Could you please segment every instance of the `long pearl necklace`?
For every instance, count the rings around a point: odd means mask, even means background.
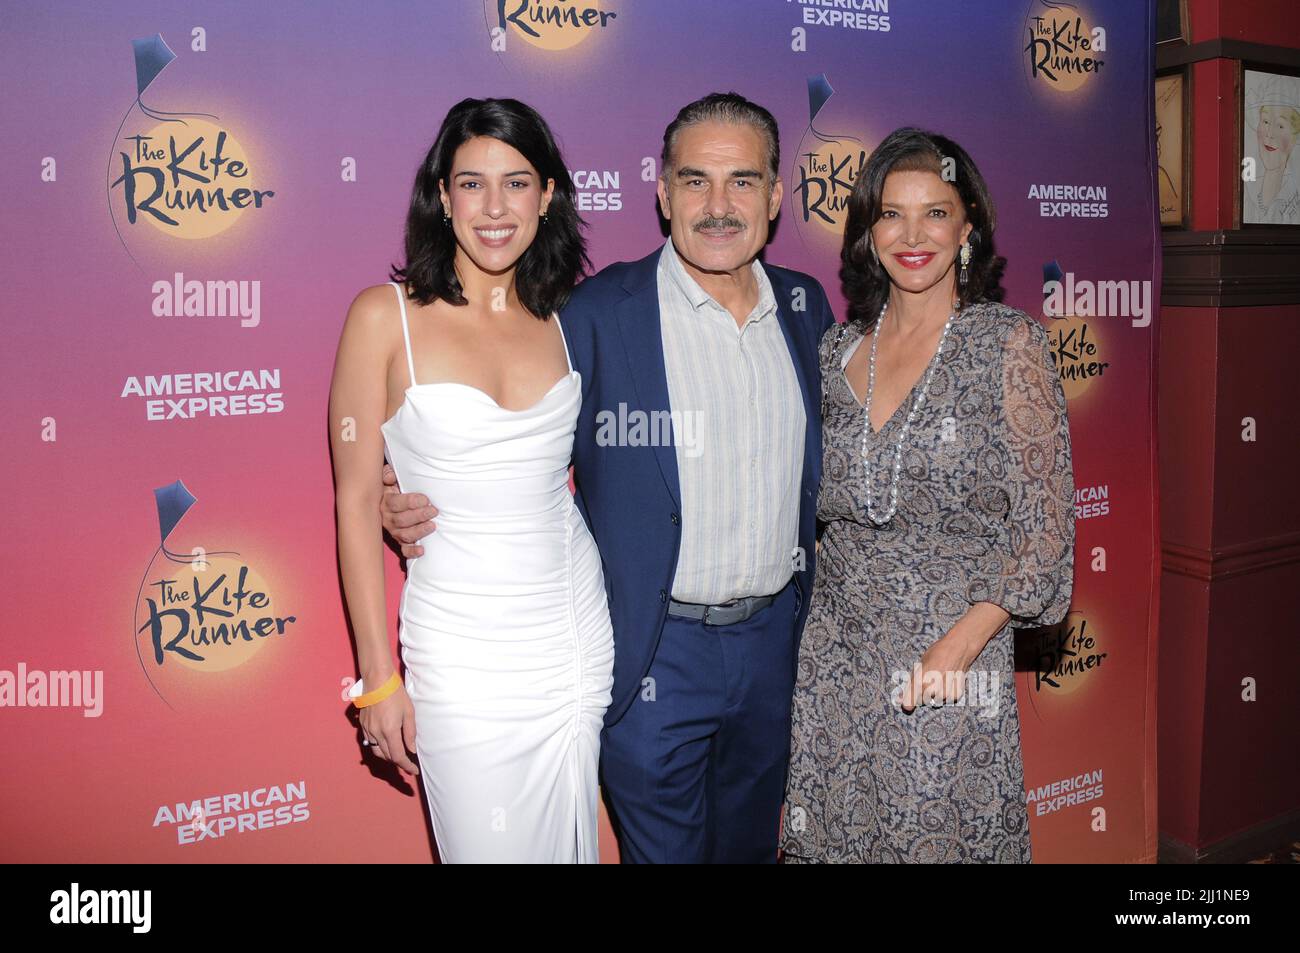
[[[902,451],[908,433],[924,402],[930,382],[957,312],[956,308],[950,315],[945,325],[935,353],[928,367],[923,381],[897,439],[889,488],[889,501],[886,511],[881,513],[876,510],[873,498],[873,483],[868,446],[868,436],[871,428],[869,415],[874,391],[875,367],[878,341],[883,325],[888,302],[882,306],[872,337],[869,359],[868,387],[863,409],[864,422],[861,449],[866,487],[866,508],[868,517],[877,525],[882,525],[890,521],[896,512]]]

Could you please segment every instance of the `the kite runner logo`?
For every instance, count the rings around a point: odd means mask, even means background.
[[[1104,342],[1099,319],[1128,310],[1127,283],[1076,280],[1073,273],[1065,273],[1054,259],[1043,266],[1044,286],[1044,316],[1050,319],[1047,329],[1051,357],[1067,400],[1073,400],[1089,390],[1094,381],[1103,378],[1111,367],[1109,347]],[[1122,290],[1124,302],[1120,300],[1115,290]]]
[[[836,244],[842,241],[849,197],[871,151],[864,137],[846,134],[826,134],[813,125],[835,92],[822,74],[808,79],[810,122],[802,137],[793,163],[788,190],[797,230],[802,237],[817,236]]]
[[[1017,670],[1024,673],[1032,694],[1031,699],[1045,695],[1072,695],[1104,669],[1112,668],[1114,661],[1108,663],[1107,642],[1094,620],[1080,610],[1071,610],[1059,624],[1029,631],[1028,638],[1017,641]]]
[[[614,0],[484,0],[484,10],[494,50],[502,51],[514,36],[537,48],[551,51],[567,50],[612,27],[618,16]]]
[[[141,96],[176,57],[159,34],[133,41],[137,86],[137,94],[117,130],[108,162],[109,207],[115,230],[130,254],[132,244],[126,236],[143,224],[173,238],[206,239],[228,230],[245,215],[264,209],[277,193],[261,178],[255,157],[250,156],[227,124],[214,114],[158,111],[144,103]]]
[[[1091,23],[1079,5],[1061,0],[1032,0],[1021,32],[1026,76],[1032,86],[1043,87],[1062,92],[1075,92],[1100,71],[1105,64],[1106,46],[1105,28]]]
[[[180,480],[154,490],[159,521],[160,544],[143,576],[136,600],[133,625],[136,653],[144,675],[160,699],[174,709],[180,697],[191,701],[214,695],[215,684],[210,677],[213,672],[226,673],[253,660],[271,642],[278,642],[295,631],[296,616],[277,607],[264,577],[235,551],[210,551],[196,544],[187,554],[173,551],[167,546],[181,520],[197,502]]]

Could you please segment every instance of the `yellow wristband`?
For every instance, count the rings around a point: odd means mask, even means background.
[[[395,670],[388,680],[378,688],[368,692],[353,696],[353,705],[358,709],[372,705],[386,698],[395,692],[401,683],[398,674]],[[362,680],[358,679],[351,691],[358,691],[363,688]]]

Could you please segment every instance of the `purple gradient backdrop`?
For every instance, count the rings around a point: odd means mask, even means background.
[[[103,669],[108,705],[96,721],[69,710],[4,709],[4,860],[427,859],[419,798],[375,782],[357,763],[355,735],[341,715],[340,682],[355,671],[337,578],[325,407],[335,347],[347,304],[398,260],[412,178],[446,110],[463,96],[516,96],[539,108],[559,137],[570,169],[619,170],[624,211],[587,215],[594,265],[641,257],[663,241],[641,159],[659,155],[662,131],[679,106],[714,89],[735,89],[769,107],[781,124],[786,203],[767,259],[813,273],[840,307],[835,243],[796,228],[790,185],[798,145],[809,124],[806,78],[824,72],[836,91],[816,126],[877,141],[897,125],[923,125],[962,142],[986,175],[999,209],[998,250],[1008,258],[1007,302],[1041,316],[1042,263],[1051,259],[1087,278],[1157,280],[1149,5],[1128,0],[1087,0],[1088,19],[1108,28],[1106,68],[1071,95],[1029,86],[1021,51],[1028,0],[973,5],[963,0],[891,2],[889,33],[808,26],[806,53],[790,49],[802,8],[784,0],[615,2],[612,26],[565,52],[540,51],[511,34],[506,54],[490,50],[483,2],[374,2],[363,7],[298,2],[29,4],[8,11],[0,68],[4,83],[0,184],[6,198],[4,440],[8,458],[0,482],[9,518],[2,573],[8,610],[0,668]],[[1105,318],[1099,326],[1112,368],[1070,407],[1077,485],[1109,484],[1112,515],[1079,524],[1077,604],[1111,624],[1114,679],[1086,699],[1093,737],[1025,708],[1027,786],[1104,763],[1115,832],[1103,845],[1073,834],[1083,815],[1034,822],[1035,858],[1138,859],[1154,855],[1153,750],[1149,744],[1155,542],[1152,349],[1156,329]],[[198,499],[168,546],[240,550],[300,623],[233,676],[229,705],[173,712],[159,705],[141,674],[129,629],[142,576],[159,541],[153,489],[181,478]],[[155,110],[215,113],[243,146],[274,199],[213,240],[130,240],[143,268],[121,247],[108,212],[111,198],[124,233],[120,191],[106,192],[106,168],[136,89],[130,40],[160,32],[177,55],[142,97]],[[156,805],[293,777],[309,780],[313,821],[182,851],[150,823]],[[278,366],[287,407],[277,415],[147,422],[139,399],[118,398],[127,376]],[[154,318],[151,285],[177,271],[195,279],[260,279],[262,323],[253,329],[226,318]],[[1109,187],[1109,218],[1041,219],[1026,192],[1032,183],[1094,183]],[[379,811],[394,817],[375,837],[354,840],[355,823]],[[1104,576],[1086,571],[1092,546],[1106,546],[1112,570]],[[97,790],[96,824],[76,822],[88,784]],[[390,621],[403,579],[389,555]],[[358,182],[340,181],[341,157],[357,158]],[[57,182],[40,181],[44,157],[57,159]],[[40,439],[43,419],[58,421],[57,442]],[[206,30],[206,52],[190,51],[193,28]]]

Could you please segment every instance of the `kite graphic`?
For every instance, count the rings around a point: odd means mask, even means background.
[[[154,561],[160,553],[176,563],[193,563],[198,559],[205,560],[212,555],[237,556],[238,552],[224,551],[187,555],[178,554],[167,549],[166,545],[168,537],[197,500],[179,479],[171,484],[155,488],[154,493],[160,533],[160,545],[151,558],[137,592],[136,603],[137,608],[149,577],[154,568]],[[136,633],[133,637],[138,662],[145,677],[157,695],[168,707],[172,707],[155,683],[141,655],[138,634],[133,617],[132,629]],[[161,662],[161,656],[155,660]]]
[[[151,109],[141,99],[145,91],[168,64],[176,58],[175,54],[167,45],[161,34],[156,34],[152,37],[132,39],[137,83],[137,94],[134,104],[139,106],[144,114],[163,122],[180,122],[184,125],[183,120],[166,118],[172,116],[199,116],[207,118],[218,119],[215,115],[199,113],[175,112],[164,112]]]
[[[835,92],[825,75],[822,73],[807,79],[807,85],[810,117],[808,129],[816,139],[830,143],[848,141],[860,142],[857,137],[835,136],[824,135],[815,128],[814,123],[818,114]]]
[[[155,488],[154,492],[160,531],[160,544],[159,551],[174,561],[185,563],[192,563],[196,557],[192,554],[180,554],[169,551],[166,547],[167,539],[175,527],[197,501],[188,490],[180,479],[169,485]],[[234,551],[211,552],[210,555],[239,555]]]
[[[1053,281],[1060,283],[1064,283],[1064,274],[1059,264],[1055,259],[1043,265],[1043,278],[1044,286]]]
[[[137,94],[124,115],[114,135],[107,162],[106,180],[111,181],[113,159],[119,144],[122,130],[132,109],[138,106],[143,114],[158,122],[175,122],[185,125],[185,120],[171,117],[193,116],[219,120],[219,116],[194,112],[169,112],[156,110],[144,104],[141,97],[166,66],[176,58],[176,54],[169,48],[159,32],[150,37],[132,39],[137,87]],[[144,271],[130,251],[117,224],[112,202],[112,185],[106,189],[110,218],[120,243],[138,269]]]
[[[816,127],[816,121],[835,92],[824,72],[806,78],[809,115],[809,122],[799,142],[795,163],[790,173],[789,199],[792,207],[796,233],[807,248],[804,232],[816,215],[816,223],[823,231],[835,229],[845,204],[850,178],[856,170],[847,167],[853,154],[862,151],[862,139],[857,136],[824,133]],[[835,159],[833,169],[829,165],[832,155]]]

